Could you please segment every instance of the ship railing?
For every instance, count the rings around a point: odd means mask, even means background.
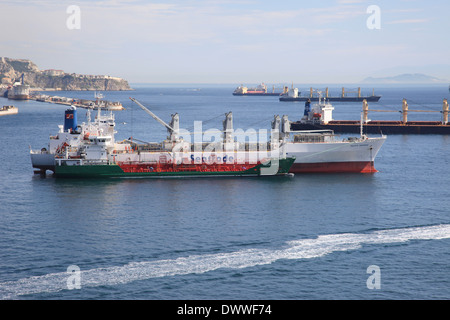
[[[330,129],[321,129],[317,130],[292,130],[289,132],[294,133],[330,133],[334,134],[334,131]]]
[[[30,153],[33,154],[50,154],[49,150],[48,150],[45,148],[43,148],[39,150],[32,150],[30,147]]]
[[[340,135],[335,134],[333,130],[329,129],[324,129],[320,130],[306,130],[290,131],[293,135],[293,142],[298,143],[321,143],[340,142]],[[342,142],[353,142],[360,141],[361,137],[352,137],[347,139],[343,138]]]
[[[113,162],[109,160],[99,159],[80,159],[82,158],[77,159],[71,158],[73,159],[63,158],[59,158],[61,159],[56,159],[56,162],[58,166],[64,166],[69,165],[73,166],[90,165],[108,165],[113,164]]]

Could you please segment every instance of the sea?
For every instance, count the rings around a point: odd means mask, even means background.
[[[28,150],[47,147],[49,136],[57,133],[67,106],[35,101],[16,101],[0,98],[2,105],[14,105],[20,109],[18,115],[0,116],[0,300],[140,300],[173,301],[181,307],[196,301],[266,301],[333,300],[448,300],[450,294],[450,135],[389,135],[375,161],[376,174],[297,174],[293,177],[234,178],[126,179],[57,179],[49,173],[45,176],[34,174]],[[233,96],[234,84],[135,84],[132,91],[102,92],[105,100],[120,101],[126,110],[115,111],[117,140],[130,139],[160,142],[167,137],[167,129],[128,98],[132,96],[168,124],[174,113],[180,114],[180,127],[192,130],[195,121],[202,121],[203,129],[221,129],[226,112],[232,111],[235,129],[269,129],[274,115],[287,115],[292,122],[303,116],[304,102],[280,102],[277,97]],[[407,99],[410,110],[425,110],[438,112],[410,112],[409,120],[441,120],[442,101],[450,95],[446,84],[434,85],[375,85],[375,93],[382,96],[379,102],[368,103],[370,109],[400,111],[403,99]],[[362,103],[334,103],[333,117],[337,120],[360,120]],[[73,98],[95,99],[93,91],[59,91],[43,93]],[[401,112],[369,112],[369,119],[401,120]],[[330,95],[339,95],[342,86],[329,84]],[[86,121],[86,109],[78,108],[78,123]],[[372,86],[362,87],[362,94],[372,94]],[[310,92],[306,84],[300,91]],[[343,139],[351,134],[340,134]]]

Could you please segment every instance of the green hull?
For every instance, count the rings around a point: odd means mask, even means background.
[[[213,177],[236,176],[261,176],[282,175],[286,175],[294,162],[295,158],[287,158],[279,160],[278,170],[274,172],[270,162],[267,164],[259,164],[247,170],[241,171],[221,171],[213,172],[191,171],[165,172],[124,172],[120,166],[116,164],[94,165],[56,165],[55,170],[55,176],[59,178],[86,178],[119,177],[141,177],[156,178],[171,177],[175,178],[180,177]]]

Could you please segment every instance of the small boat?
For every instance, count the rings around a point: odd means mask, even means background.
[[[8,106],[3,106],[0,110],[0,116],[7,115],[17,114],[18,112],[18,108],[11,105],[6,105]]]

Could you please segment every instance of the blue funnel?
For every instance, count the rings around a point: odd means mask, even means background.
[[[310,111],[310,100],[308,99],[305,103],[304,116],[308,116],[308,115]]]
[[[66,110],[65,113],[64,130],[65,132],[69,130],[71,131],[69,132],[74,132],[77,128],[77,112],[76,107],[72,106],[71,108]]]

